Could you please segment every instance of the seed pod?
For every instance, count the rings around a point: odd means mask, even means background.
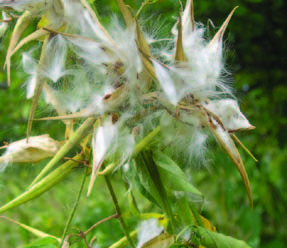
[[[55,141],[54,139],[50,138],[48,134],[44,134],[46,135],[34,136],[29,138],[29,142],[27,144],[26,139],[19,140],[8,145],[6,152],[0,159],[0,171],[3,171],[9,162],[18,163],[35,163],[47,158],[54,156],[58,150],[60,146],[59,142]]]

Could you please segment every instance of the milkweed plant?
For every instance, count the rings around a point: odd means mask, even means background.
[[[252,194],[247,174],[235,144],[240,145],[247,150],[234,134],[237,132],[254,128],[241,111],[230,86],[226,81],[226,72],[223,62],[223,35],[235,9],[230,14],[212,39],[206,39],[204,26],[194,20],[192,0],[187,0],[185,7],[180,10],[172,29],[166,38],[158,39],[155,34],[145,32],[141,20],[141,8],[156,1],[145,1],[137,12],[121,0],[116,0],[124,22],[120,22],[111,14],[110,26],[106,29],[101,23],[92,0],[17,0],[13,1],[1,1],[0,6],[2,10],[1,35],[5,34],[5,29],[15,23],[7,52],[5,64],[9,84],[13,83],[10,78],[11,57],[26,44],[36,40],[38,45],[22,54],[22,66],[29,79],[25,83],[27,99],[32,99],[26,138],[6,145],[6,150],[0,159],[1,171],[13,163],[35,163],[48,158],[52,158],[34,180],[26,191],[0,208],[0,214],[34,199],[54,187],[71,173],[75,167],[80,168],[84,175],[76,201],[60,238],[21,223],[17,223],[38,236],[51,247],[74,247],[71,236],[79,236],[84,247],[102,247],[94,238],[88,241],[87,234],[100,224],[113,218],[117,218],[125,236],[109,247],[159,247],[163,248],[172,247],[249,247],[245,242],[217,232],[215,228],[202,214],[204,206],[204,196],[190,181],[185,169],[178,165],[183,157],[187,167],[206,158],[207,139],[214,139],[231,160],[240,174],[252,208]],[[87,231],[73,232],[70,228],[84,185],[87,180],[87,198],[92,193],[96,177],[103,177],[114,204],[115,214],[98,222]],[[44,116],[40,120],[60,120],[59,125],[66,125],[65,141],[54,140],[48,134],[30,135],[38,102],[42,96],[47,104],[53,107],[57,116]],[[119,173],[129,186],[132,214],[125,214],[121,209],[111,178],[112,173]],[[135,189],[153,205],[157,213],[145,213],[137,203],[141,199],[133,194]],[[127,224],[131,215],[138,220],[138,226],[133,231]],[[23,39],[24,30],[38,22],[37,29]],[[74,153],[73,157],[65,158],[68,153]]]

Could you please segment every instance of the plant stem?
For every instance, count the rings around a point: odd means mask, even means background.
[[[115,215],[110,216],[99,221],[92,226],[86,231],[83,233],[86,235],[96,227],[101,224],[109,220],[116,218],[118,218],[118,214],[113,214]]]
[[[113,201],[116,212],[117,212],[118,218],[124,233],[127,239],[130,246],[130,247],[135,248],[135,245],[133,241],[130,236],[125,223],[122,217],[122,215],[117,198],[115,192],[113,188],[110,180],[107,174],[106,176],[105,174],[104,178]]]
[[[59,161],[76,145],[80,143],[82,139],[86,137],[88,133],[92,130],[93,126],[97,119],[91,117],[86,120],[77,130],[70,138],[60,149],[57,153],[40,173],[34,180],[30,186],[31,187],[42,179]]]
[[[72,209],[71,211],[68,219],[63,232],[62,239],[60,247],[61,248],[63,244],[64,240],[70,226],[72,220],[74,216],[76,210],[78,206],[79,202],[83,189],[86,179],[87,169],[89,168],[86,168],[80,185],[79,191],[78,193]]]
[[[109,247],[110,248],[126,248],[128,241],[127,243],[127,239],[128,238],[124,237]],[[131,231],[130,236],[134,239],[135,239],[138,233],[138,230],[136,230],[132,232]]]
[[[159,126],[156,128],[140,141],[135,147],[133,151],[133,152],[132,156],[135,157],[146,147],[147,147],[148,143],[149,145],[153,139],[157,136],[160,131],[160,126]]]

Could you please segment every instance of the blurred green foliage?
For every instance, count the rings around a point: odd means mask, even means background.
[[[286,103],[287,99],[286,74],[286,63],[287,47],[283,34],[287,24],[284,15],[284,0],[271,1],[253,0],[216,0],[212,1],[195,1],[195,20],[209,25],[208,32],[212,35],[235,6],[239,6],[229,25],[225,36],[226,68],[232,75],[233,86],[236,90],[235,95],[239,98],[242,111],[256,128],[255,130],[244,132],[238,136],[260,162],[255,163],[242,149],[240,151],[249,176],[254,196],[254,210],[250,208],[241,179],[233,165],[219,148],[214,148],[210,162],[203,168],[193,167],[185,170],[192,175],[194,183],[204,194],[207,201],[204,208],[204,215],[216,226],[218,231],[246,241],[253,247],[272,248],[284,247],[286,243],[287,197],[287,163],[286,159],[287,147]],[[76,196],[81,175],[75,172],[59,185],[36,200],[7,213],[9,217],[57,236],[61,236],[65,223]],[[25,136],[27,120],[32,101],[25,99],[25,92],[22,87],[26,77],[21,67],[21,51],[28,51],[30,45],[25,47],[12,59],[12,84],[8,89],[4,70],[0,74],[0,117],[0,144],[21,139]],[[98,178],[91,198],[82,197],[79,208],[71,225],[84,231],[99,220],[114,213],[107,191],[103,186],[103,179]],[[31,181],[39,172],[44,164],[37,165],[13,165],[0,175],[0,205],[4,204],[25,190]],[[158,32],[158,36],[166,35],[172,26],[180,8],[179,2],[171,0],[160,0],[154,4],[145,6],[142,11],[142,21],[146,22],[151,32]],[[32,235],[12,224],[0,219],[0,232],[4,238],[0,239],[0,248],[22,247],[34,239]],[[93,233],[101,243],[108,245],[123,235],[117,220],[111,220],[98,228]],[[32,134],[37,135],[49,132],[52,137],[63,140],[64,125],[52,121],[34,122]],[[101,20],[108,26],[111,17],[120,14],[115,0],[106,1],[96,0],[94,2]],[[114,180],[118,194],[122,196],[120,204],[125,209],[128,205],[126,190],[119,176],[115,175]],[[0,64],[3,66],[11,31],[0,42]],[[49,116],[52,110],[43,107],[40,102],[36,116]],[[140,4],[130,0],[125,2],[137,10]],[[144,201],[140,207],[146,209],[150,208],[149,203]],[[128,225],[135,227],[135,222]]]

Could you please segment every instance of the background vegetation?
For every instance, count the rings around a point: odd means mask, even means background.
[[[256,128],[255,130],[241,133],[240,138],[260,162],[255,163],[243,151],[241,152],[250,180],[254,197],[254,210],[250,208],[242,182],[239,175],[227,157],[223,156],[220,148],[214,148],[206,165],[202,167],[195,166],[188,171],[196,186],[202,191],[206,198],[204,213],[219,231],[246,241],[253,247],[274,248],[284,247],[287,241],[286,235],[287,205],[287,165],[286,156],[287,152],[286,111],[287,91],[285,75],[287,47],[283,36],[287,26],[283,11],[285,6],[283,0],[272,1],[254,0],[215,0],[211,1],[195,1],[195,20],[209,25],[211,37],[216,31],[212,26],[219,27],[233,8],[239,6],[229,25],[225,38],[226,60],[227,68],[232,74],[233,85],[236,90],[235,94],[239,99],[242,111]],[[60,237],[79,187],[76,182],[80,182],[81,175],[76,172],[52,190],[35,200],[5,214],[14,219]],[[22,86],[26,78],[20,65],[21,51],[13,59],[12,85],[8,89],[4,70],[0,72],[0,144],[24,138],[31,101],[25,99],[25,92]],[[98,178],[90,199],[83,196],[72,226],[84,230],[101,219],[113,214],[112,202],[103,184],[103,178]],[[0,175],[0,204],[2,205],[21,193],[42,168],[43,164],[35,165],[13,165]],[[161,0],[143,9],[146,23],[150,23],[151,31],[168,32],[174,21],[173,16],[177,16],[180,5],[176,0]],[[23,247],[35,238],[31,234],[10,223],[0,220],[0,248]],[[93,233],[102,244],[109,245],[123,235],[117,220],[111,220],[98,228]],[[63,139],[64,125],[59,128],[59,123],[47,121],[34,123],[32,134],[37,135],[48,132],[53,137],[59,140]],[[107,1],[95,0],[95,5],[103,22],[109,25],[110,17],[118,13],[117,1]],[[126,190],[119,176],[113,175],[118,195],[122,195],[120,203],[124,208],[128,206]],[[0,64],[3,65],[10,34],[8,33],[0,42]],[[50,110],[39,107],[36,116],[46,116],[50,114]],[[136,9],[140,6],[131,1],[125,1]],[[146,208],[150,207],[148,202],[143,201],[141,207]],[[133,227],[136,222],[128,224]],[[27,46],[23,50],[30,50]]]

